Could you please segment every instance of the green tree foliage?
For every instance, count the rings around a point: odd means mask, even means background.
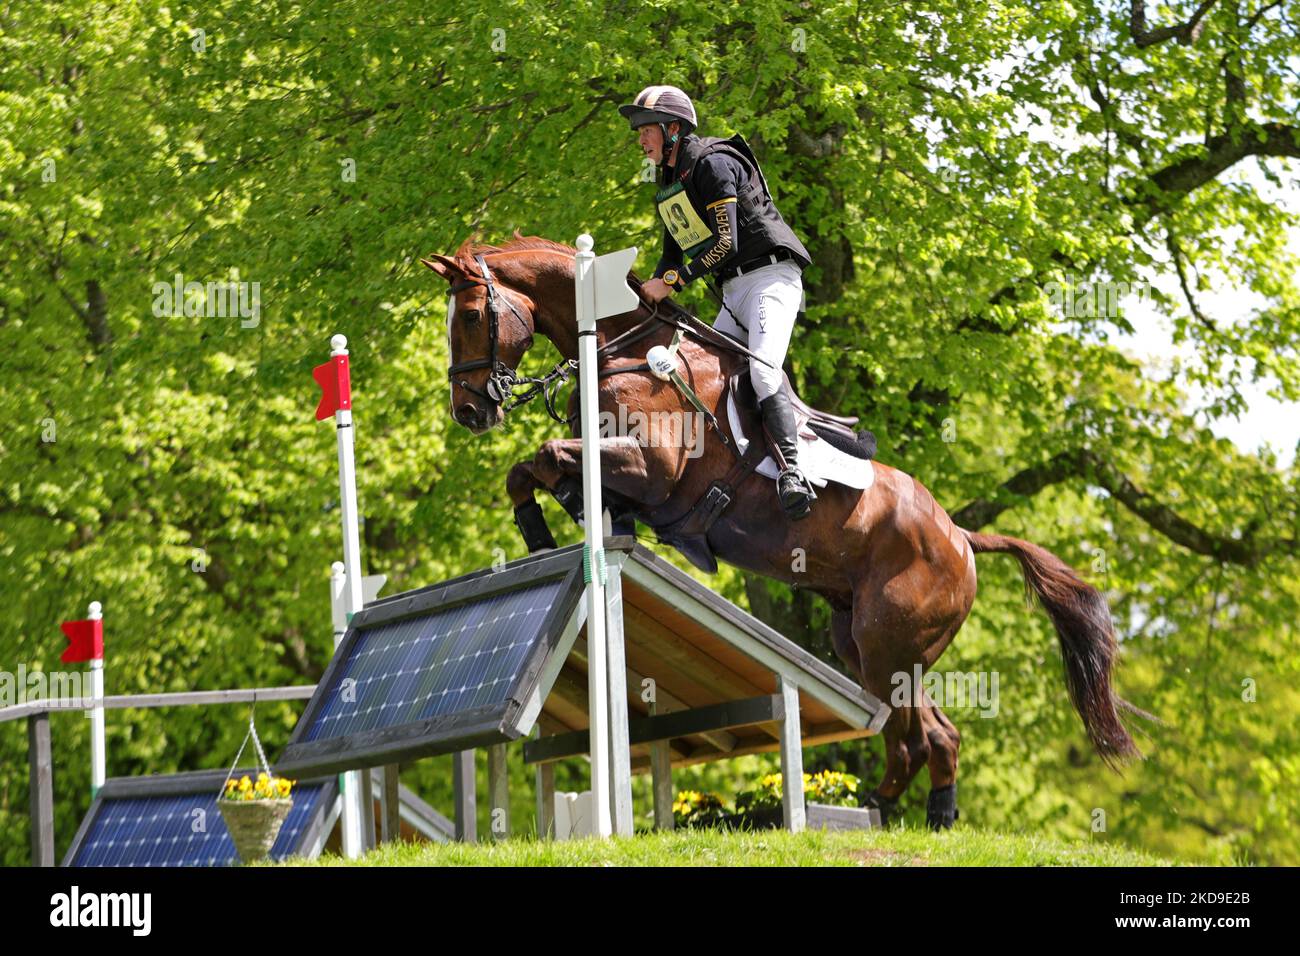
[[[674,82],[697,96],[703,134],[744,133],[758,151],[782,209],[812,250],[807,316],[790,349],[793,376],[810,401],[860,416],[880,435],[882,459],[922,478],[962,525],[1024,536],[1058,552],[1106,590],[1123,640],[1120,692],[1165,720],[1142,741],[1150,759],[1117,777],[1092,757],[1066,700],[1050,626],[1024,605],[1012,561],[985,556],[976,611],[940,668],[1000,672],[999,716],[952,713],[963,734],[962,821],[1124,842],[1191,859],[1300,863],[1297,662],[1296,468],[1213,437],[1209,424],[1244,409],[1243,386],[1262,378],[1288,403],[1300,392],[1294,214],[1253,183],[1295,190],[1297,2],[1050,2],[886,4],[760,0],[738,5],[629,2],[152,3],[132,4],[22,3],[0,5],[0,389],[0,670],[58,667],[58,622],[105,602],[109,693],[311,683],[330,658],[327,577],[339,546],[333,428],[313,423],[310,372],[337,331],[352,341],[366,570],[390,575],[390,590],[416,586],[523,553],[504,495],[504,471],[554,431],[542,414],[522,413],[493,435],[475,439],[448,418],[442,282],[416,261],[476,233],[500,241],[516,230],[567,241],[589,230],[602,251],[638,243],[645,270],[659,242],[638,150],[614,107],[651,82]],[[217,767],[234,755],[244,714],[212,708],[110,714],[110,774]],[[1154,296],[1191,358],[1152,371],[1125,352],[1130,321],[1120,309],[1061,316],[1043,297],[1050,283],[1140,282],[1154,275],[1177,278],[1182,297]],[[727,570],[709,582],[829,658],[824,606]],[[0,725],[0,861],[27,859],[26,735],[19,721]],[[75,714],[53,717],[60,850],[86,807],[87,720]],[[163,314],[155,285],[184,280],[257,282],[260,308],[255,318]],[[1211,316],[1198,302],[1216,272],[1263,297],[1262,309]],[[870,741],[809,755],[874,779],[879,745]],[[258,707],[267,745],[282,746],[298,710],[289,704]],[[449,784],[444,760],[411,768],[408,780],[439,803]],[[679,786],[738,790],[739,772],[718,766],[682,775]],[[526,827],[529,793],[517,772],[516,825]],[[907,797],[914,816],[924,804],[924,777]],[[559,786],[581,786],[581,767],[562,771]],[[579,537],[548,502],[552,526]]]

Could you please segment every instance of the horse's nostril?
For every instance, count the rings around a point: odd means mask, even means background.
[[[471,403],[465,403],[458,407],[455,412],[454,416],[459,423],[464,424],[472,423],[476,417],[476,409]]]

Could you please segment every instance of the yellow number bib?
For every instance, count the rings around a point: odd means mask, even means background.
[[[684,253],[691,254],[694,249],[708,242],[713,237],[710,228],[701,220],[685,192],[682,183],[677,183],[672,187],[660,192],[656,197],[659,214],[673,238]]]

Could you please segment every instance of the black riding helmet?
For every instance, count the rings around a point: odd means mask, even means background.
[[[677,121],[682,125],[682,136],[693,132],[697,124],[696,112],[690,99],[680,88],[664,85],[646,87],[638,94],[633,103],[618,108],[621,115],[629,119],[631,129],[635,130],[651,123],[657,123],[663,133],[664,147],[660,166],[666,161],[677,138],[677,133],[670,137],[667,128],[668,122]]]

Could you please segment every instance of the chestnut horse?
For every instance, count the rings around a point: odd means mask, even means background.
[[[1014,555],[1058,633],[1068,693],[1095,749],[1109,766],[1140,755],[1117,713],[1117,706],[1137,711],[1112,692],[1111,675],[1117,648],[1106,600],[1058,557],[1029,541],[959,529],[919,481],[896,469],[874,462],[875,481],[862,491],[828,481],[807,518],[793,523],[783,515],[772,480],[751,474],[734,489],[734,498],[708,530],[707,541],[718,558],[739,567],[814,591],[830,602],[834,650],[863,688],[888,703],[898,675],[912,675],[935,665],[967,617],[976,593],[975,553],[998,552]],[[516,368],[538,333],[549,339],[569,363],[556,368],[563,379],[577,364],[573,247],[517,233],[502,247],[466,242],[453,257],[435,255],[421,261],[451,283],[448,323],[452,417],[477,435],[502,423]],[[721,423],[703,437],[703,451],[615,435],[601,437],[602,486],[608,501],[656,529],[680,519],[737,460],[720,432],[727,427],[723,384],[748,358],[696,334],[680,339],[677,370]],[[931,785],[927,816],[932,828],[950,827],[957,816],[956,782],[960,734],[940,708],[913,687],[909,705],[895,706],[884,728],[886,764],[882,780],[867,800],[887,816],[920,768],[928,766]],[[645,354],[652,345],[668,345],[676,330],[671,323],[650,322],[650,334],[601,356],[600,410],[626,422],[626,409],[683,414],[693,410],[677,387],[645,371]],[[536,509],[535,492],[567,493],[581,488],[581,438],[547,440],[533,457],[512,467],[506,484],[517,515]],[[653,311],[645,303],[635,311],[598,322],[597,343],[602,347],[647,320]],[[763,434],[754,408],[743,426],[749,436]],[[577,436],[575,388],[568,406],[571,433]]]

